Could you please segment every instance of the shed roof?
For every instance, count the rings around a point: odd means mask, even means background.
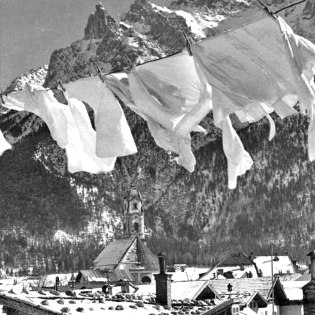
[[[90,282],[105,282],[109,281],[112,282],[116,282],[121,280],[126,281],[133,281],[133,279],[128,270],[122,270],[118,269],[106,271],[100,270],[95,270],[92,269],[88,270],[80,270],[76,278],[76,281],[79,282],[83,276],[85,278]]]
[[[77,283],[78,282],[80,281],[82,277],[86,279],[90,282],[97,281],[104,281],[104,282],[108,280],[107,276],[105,273],[105,272],[97,270],[80,270],[76,278]]]

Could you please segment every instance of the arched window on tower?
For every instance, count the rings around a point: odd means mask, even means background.
[[[134,231],[137,232],[139,231],[139,224],[136,222],[134,222],[133,228],[134,226]]]
[[[133,204],[133,209],[138,209],[138,204],[136,203]]]

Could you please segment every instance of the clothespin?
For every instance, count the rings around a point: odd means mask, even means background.
[[[62,82],[58,76],[56,78],[58,83],[58,87],[60,87],[63,92],[66,92],[66,89],[64,87]]]
[[[261,5],[266,12],[274,18],[276,18],[275,13],[261,0],[256,1]]]
[[[99,66],[97,62],[95,60],[93,63],[98,75],[104,84],[105,81],[103,77],[103,75]]]
[[[133,68],[133,64],[130,59],[126,54],[125,56],[122,57],[126,60],[126,61],[128,65],[128,66],[123,69],[127,72],[128,72]]]
[[[191,44],[190,39],[185,32],[182,32],[182,36],[183,35],[186,47],[189,54],[191,56],[193,55],[191,49]]]

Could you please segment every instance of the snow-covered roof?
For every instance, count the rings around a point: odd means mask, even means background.
[[[258,256],[254,258],[254,263],[256,264],[258,271],[261,270],[262,272],[262,276],[265,277],[271,277],[271,261],[273,262],[273,274],[292,274],[296,273],[296,271],[293,263],[290,257],[286,255],[284,256],[277,256],[279,260],[275,261],[274,260],[272,261],[271,256]]]
[[[245,254],[241,253],[231,253],[217,264],[206,272],[201,278],[203,280],[209,280],[214,278],[213,274],[214,272],[217,279],[220,275],[222,279],[222,274],[218,274],[219,268],[223,273],[228,272],[232,272],[234,278],[241,278],[248,277],[246,273],[251,271],[252,277],[258,277],[256,268],[254,263]]]
[[[227,296],[233,294],[248,295],[248,297],[257,292],[258,292],[266,299],[268,299],[271,292],[272,286],[272,277],[268,278],[251,278],[235,279],[215,280],[211,280],[207,283],[216,290],[220,294],[223,296]],[[278,290],[278,292],[284,299],[285,294],[280,284],[280,280],[276,280],[275,285],[275,290]],[[232,285],[232,291],[228,291],[228,285]]]
[[[281,281],[281,283],[287,296],[287,298],[291,301],[302,301],[303,299],[303,294],[302,287],[308,283],[308,281]]]

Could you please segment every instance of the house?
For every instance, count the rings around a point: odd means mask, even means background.
[[[280,310],[280,306],[285,304],[287,301],[287,297],[278,277],[275,277],[274,283],[271,278],[245,278],[235,279],[213,280],[209,280],[208,283],[209,287],[214,289],[216,294],[220,294],[220,298],[224,300],[235,299],[240,299],[240,314],[272,315],[272,309],[274,309],[274,315],[281,315]],[[272,297],[274,294],[274,305],[272,302]]]
[[[105,271],[123,272],[127,275],[132,277],[133,281],[137,284],[146,283],[151,283],[153,276],[159,269],[158,259],[145,244],[144,221],[144,211],[142,205],[142,198],[140,193],[133,187],[132,187],[125,198],[124,202],[123,217],[124,234],[123,238],[113,241],[107,245],[94,261],[94,270]]]
[[[232,253],[227,257],[225,258],[213,267],[200,278],[202,280],[218,279],[218,278],[222,279],[227,278],[229,279],[234,278],[257,278],[258,276],[257,270],[255,265],[251,259],[242,253]]]
[[[304,313],[303,302],[303,289],[302,291],[303,286],[307,284],[307,281],[285,281],[281,280],[281,283],[283,287],[287,297],[287,302],[283,305],[280,306],[280,315],[303,315]]]
[[[294,275],[298,276],[297,270],[297,266],[295,261],[293,261],[289,255],[284,255],[280,256],[276,255],[272,260],[270,256],[258,256],[254,257],[253,261],[256,265],[257,269],[259,273],[262,277],[271,277],[272,269],[273,267],[273,272],[274,276],[276,274],[280,276],[285,275]]]
[[[302,287],[303,293],[303,301],[304,315],[314,315],[315,313],[315,250],[313,250],[306,256],[310,256],[311,261],[310,272],[311,276],[311,280],[306,284]]]

